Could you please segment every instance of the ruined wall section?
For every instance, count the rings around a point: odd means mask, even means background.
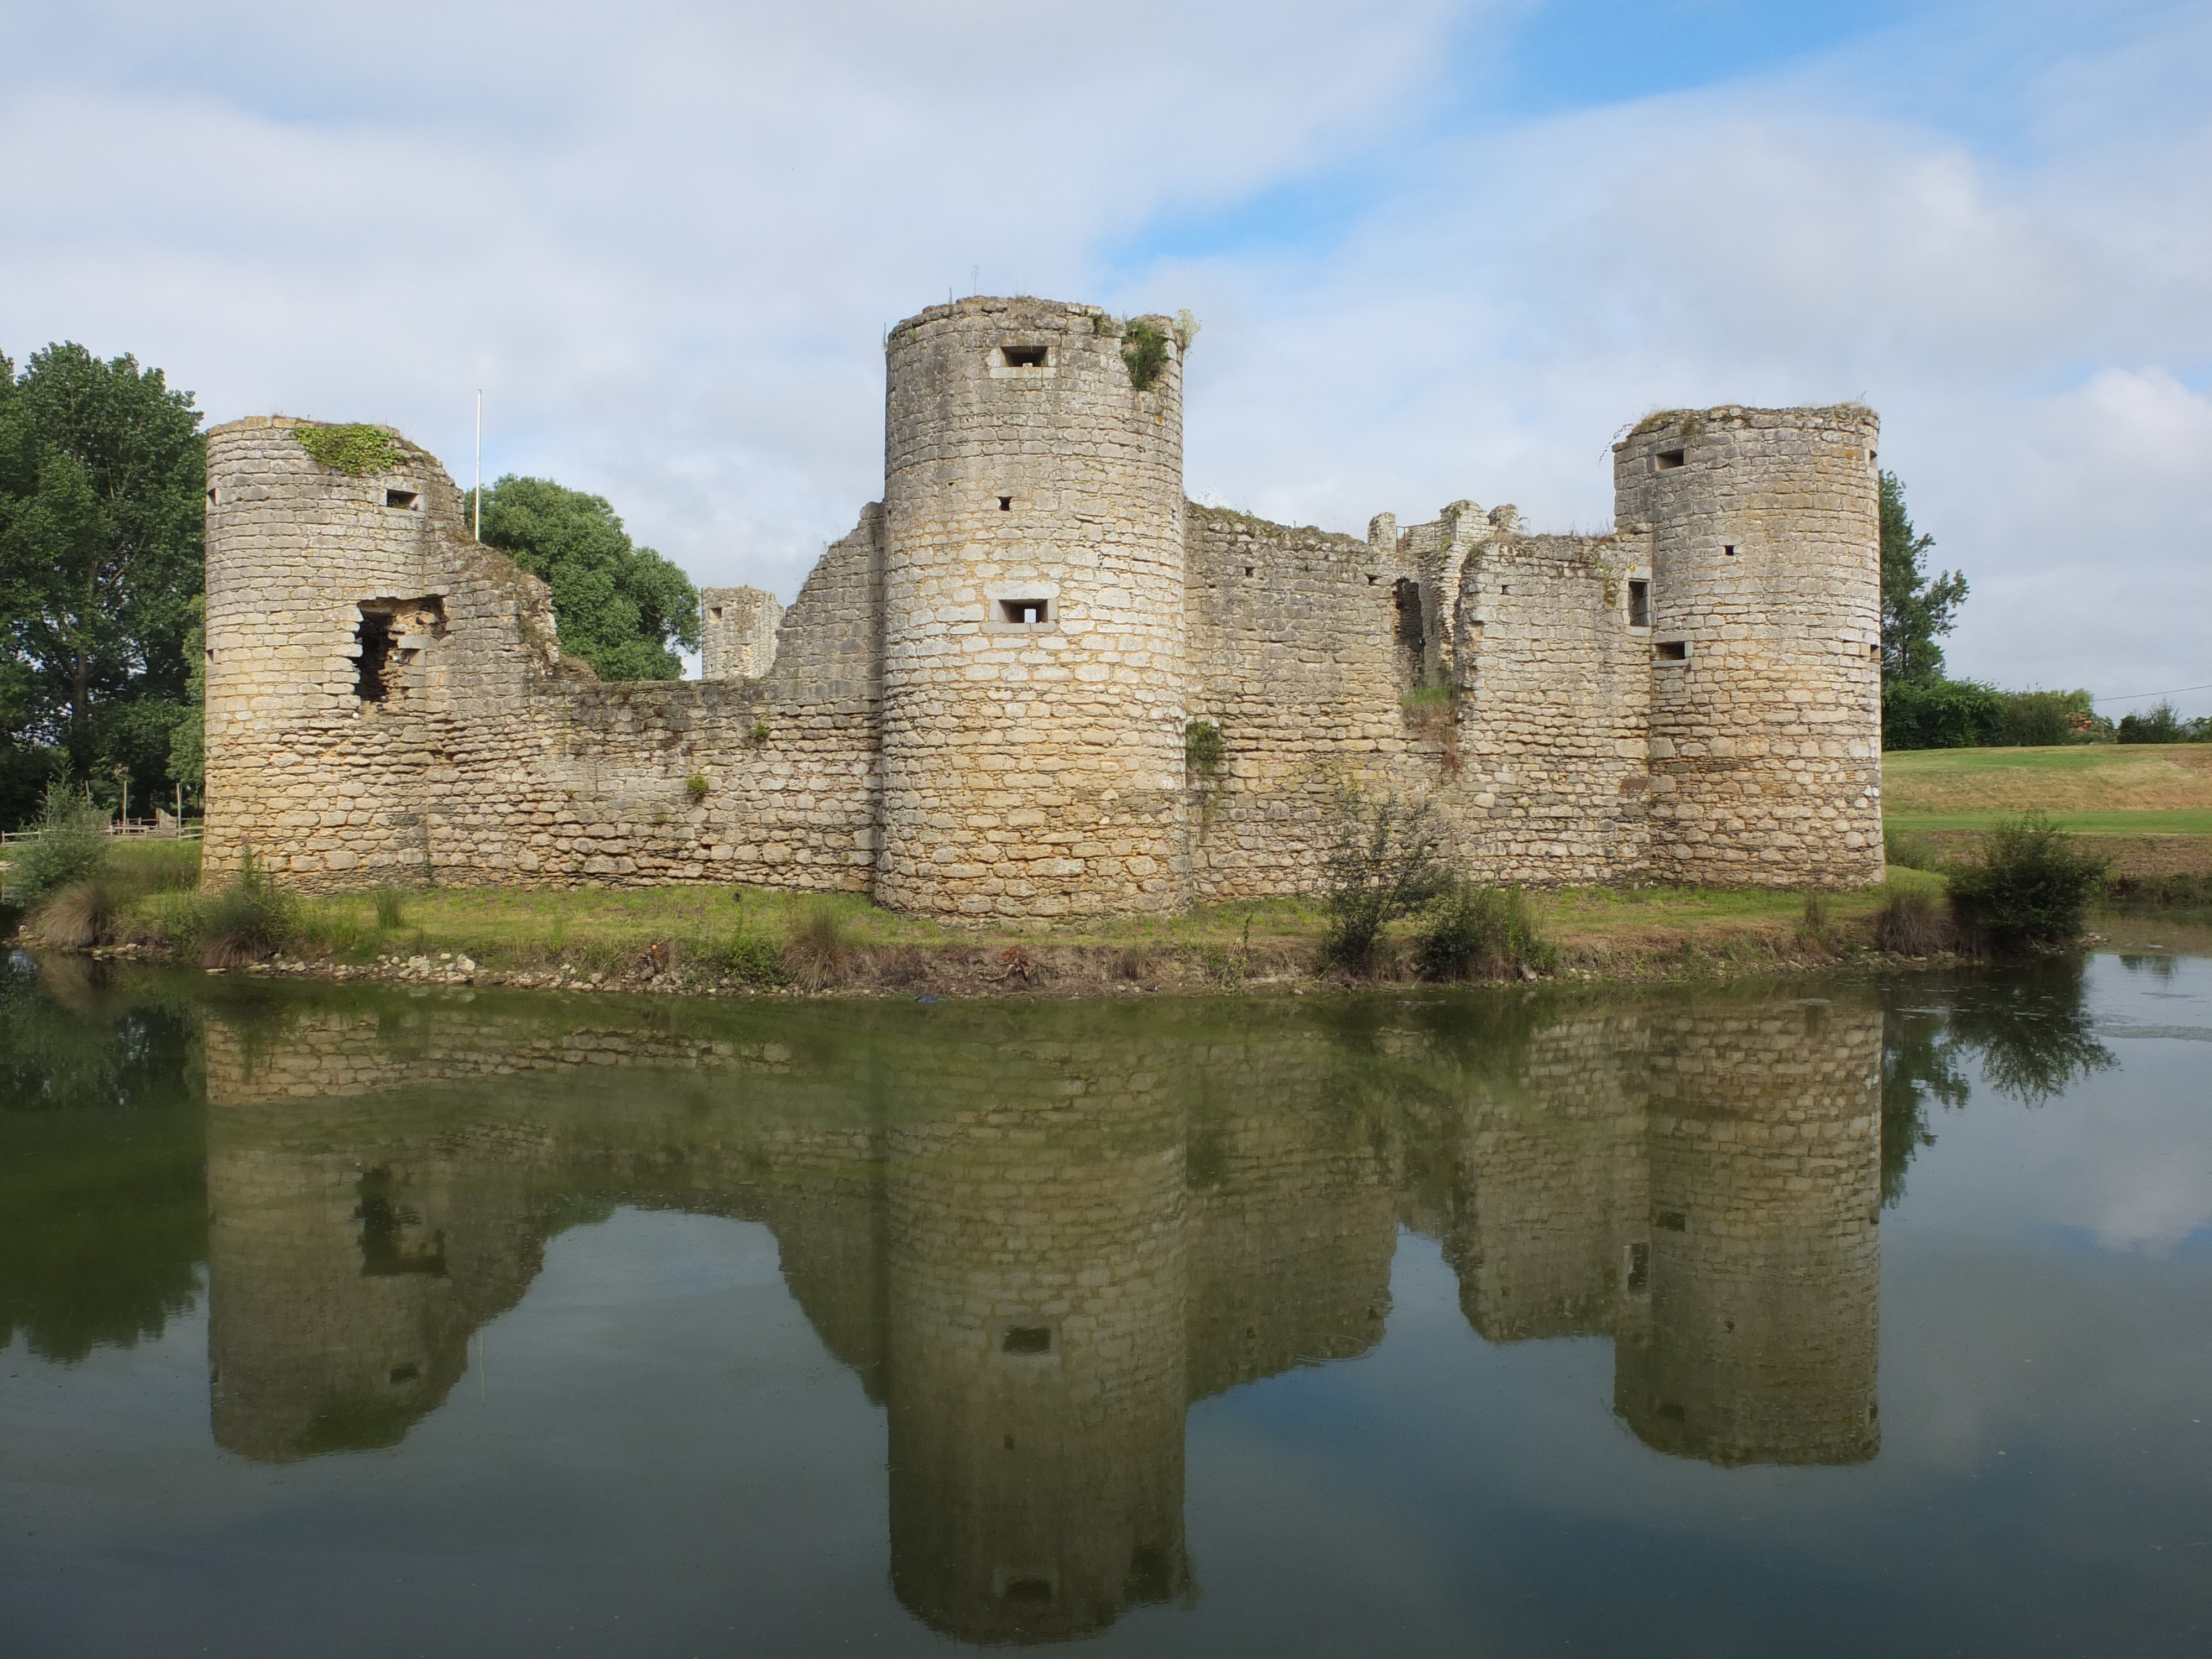
[[[250,846],[283,884],[307,890],[357,889],[386,882],[640,884],[737,879],[810,889],[865,888],[873,860],[876,668],[881,611],[880,518],[874,511],[823,560],[786,621],[778,669],[769,679],[608,684],[558,653],[546,586],[467,535],[459,493],[432,457],[403,441],[394,473],[362,479],[318,465],[281,417],[234,422],[210,434],[209,879],[225,879]]]
[[[1193,502],[1185,508],[1193,718],[1218,725],[1227,745],[1225,767],[1218,777],[1189,776],[1193,889],[1205,901],[1302,891],[1316,879],[1338,793],[1347,787],[1382,793],[1417,772],[1399,701],[1402,690],[1394,642],[1395,582],[1412,574],[1394,550],[1376,550],[1351,536],[1283,526]]]
[[[885,458],[886,618],[883,743],[884,854],[877,890],[887,902],[910,909],[981,917],[1175,911],[1188,900],[1182,757],[1186,693],[1180,350],[1170,338],[1157,378],[1139,391],[1123,357],[1124,335],[1092,307],[1035,300],[975,299],[930,309],[896,325],[888,341]]]
[[[1624,532],[1650,536],[1653,544],[1652,866],[1662,879],[1736,884],[1855,886],[1880,882],[1883,866],[1880,813],[1880,576],[1876,416],[1861,405],[1820,409],[1679,410],[1650,417],[1614,450],[1617,525]]]
[[[1453,704],[1431,717],[1453,722],[1438,799],[1455,817],[1462,858],[1486,879],[1541,884],[1637,880],[1646,870],[1650,667],[1644,631],[1631,627],[1627,582],[1641,567],[1641,548],[1608,537],[1521,536],[1506,517],[1470,549],[1460,566],[1447,619]]]
[[[1520,537],[1515,511],[1457,502],[1434,522],[1399,531],[1390,515],[1379,516],[1369,542],[1194,505],[1187,509],[1194,716],[1220,726],[1228,756],[1218,778],[1191,776],[1194,891],[1212,900],[1305,890],[1316,881],[1341,790],[1429,801],[1440,812],[1459,860],[1482,878],[1535,884],[1635,879],[1644,869],[1648,672],[1644,635],[1628,623],[1626,571],[1641,568],[1642,546],[1610,538]]]
[[[712,681],[763,678],[769,672],[775,660],[777,631],[784,611],[770,592],[749,586],[701,588],[702,626],[702,679]]]

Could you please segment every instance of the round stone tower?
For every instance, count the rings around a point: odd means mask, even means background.
[[[354,475],[317,463],[296,434],[318,423],[280,416],[241,418],[208,433],[206,550],[206,869],[210,882],[228,879],[248,849],[287,884],[315,887],[421,877],[429,863],[422,794],[425,779],[444,759],[438,728],[445,688],[446,584],[433,575],[440,528],[460,523],[460,497],[434,459],[392,432],[384,470]]]
[[[1173,911],[1188,898],[1182,739],[1186,716],[1180,342],[1164,318],[1118,325],[1094,307],[1031,299],[972,298],[926,311],[894,328],[887,343],[883,844],[876,890],[887,904],[946,915],[1043,916],[1097,911]]]
[[[1880,800],[1880,582],[1877,416],[1863,405],[1826,408],[1674,411],[1649,418],[1614,449],[1618,527],[1651,538],[1651,865],[1661,878],[1735,884],[1850,886],[1880,882],[1883,871]]]

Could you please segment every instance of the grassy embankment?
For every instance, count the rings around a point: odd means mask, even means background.
[[[1317,903],[1288,899],[1221,905],[1164,919],[1090,918],[1048,931],[979,931],[886,911],[856,894],[794,896],[762,889],[690,886],[632,890],[438,888],[295,898],[286,903],[287,960],[353,974],[556,984],[723,989],[823,988],[912,994],[1039,993],[1076,994],[1129,989],[1222,989],[1311,981],[1325,921]],[[1582,889],[1528,896],[1562,975],[1601,977],[1730,974],[1820,965],[1869,948],[1878,893],[1824,896],[1810,912],[1804,895],[1761,890]],[[130,890],[128,934],[158,941],[166,921],[190,904],[187,846],[137,843],[117,848],[118,884]],[[1408,977],[1413,925],[1397,924],[1384,942],[1382,977]],[[1936,887],[1937,877],[1898,870],[1897,881]]]
[[[589,982],[738,989],[788,987],[956,994],[1286,985],[1311,978],[1325,921],[1317,904],[1293,899],[1229,904],[1168,920],[1090,918],[1047,931],[977,931],[885,911],[857,895],[791,896],[775,890],[716,886],[631,890],[436,888],[295,899],[287,905],[288,957],[349,973],[459,975],[538,984]],[[2124,875],[2212,877],[2212,747],[2182,745],[1929,751],[1890,757],[1884,773],[1892,848],[1911,848],[1915,864],[1973,855],[1982,831],[2025,808],[2042,807]],[[1529,903],[1565,975],[1601,976],[1724,973],[1822,964],[1871,947],[1877,893],[1825,896],[1815,907],[1788,892],[1659,888],[1532,893]],[[198,875],[196,845],[138,842],[117,847],[116,886],[138,938],[157,941],[185,906]],[[1386,944],[1384,975],[1406,974],[1411,926],[1400,923]],[[1892,866],[1893,884],[1940,890],[1940,876]]]
[[[1890,755],[1884,764],[1885,825],[1893,848],[1917,840],[1942,858],[1972,854],[1979,836],[2008,816],[2030,809],[2046,810],[2058,827],[2081,836],[2087,850],[2106,860],[2117,875],[2132,878],[2183,876],[2212,878],[2212,744],[2130,745],[2101,744],[2044,748],[1921,750]]]

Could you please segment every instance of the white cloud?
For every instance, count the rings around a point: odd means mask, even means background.
[[[1497,34],[1526,8],[1443,1],[1047,9],[986,0],[926,6],[386,6],[371,17],[261,0],[182,8],[115,1],[9,16],[19,70],[0,112],[0,283],[9,350],[64,337],[163,365],[218,418],[268,410],[395,422],[465,471],[472,390],[487,388],[489,469],[538,471],[601,491],[696,578],[794,587],[813,555],[879,489],[879,331],[954,287],[1199,310],[1188,450],[1192,489],[1261,510],[1357,530],[1377,509],[1422,515],[1457,495],[1515,499],[1539,522],[1596,527],[1609,517],[1605,445],[1619,424],[1661,403],[1870,399],[1918,517],[1976,584],[1952,657],[1961,672],[2122,692],[2203,680],[2205,373],[2212,368],[2212,126],[2186,88],[2212,61],[2212,26],[2185,5],[2076,16],[1968,6],[1790,70],[1701,91],[1528,121],[1487,112],[1477,28]],[[1364,204],[1343,222],[1276,212],[1264,235],[1205,256],[1146,258],[1153,227],[1205,228],[1321,178]]]

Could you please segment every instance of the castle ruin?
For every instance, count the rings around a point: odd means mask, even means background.
[[[1613,447],[1615,529],[1599,536],[1524,533],[1514,508],[1457,501],[1409,529],[1381,514],[1363,538],[1274,524],[1185,500],[1181,455],[1184,342],[1164,318],[1124,325],[1085,305],[975,297],[921,312],[888,336],[884,494],[823,557],[787,611],[754,588],[705,589],[702,681],[606,684],[559,651],[546,586],[468,533],[460,495],[434,459],[401,439],[393,472],[358,477],[317,464],[283,416],[238,420],[209,434],[207,868],[227,872],[249,849],[286,885],[325,890],[406,880],[520,885],[725,882],[867,892],[894,908],[981,920],[1153,912],[1309,888],[1345,791],[1431,802],[1466,868],[1496,881],[1855,886],[1881,879],[1877,417],[1865,407],[1675,411],[1647,418]],[[1164,340],[1156,374],[1132,371],[1131,334]]]

